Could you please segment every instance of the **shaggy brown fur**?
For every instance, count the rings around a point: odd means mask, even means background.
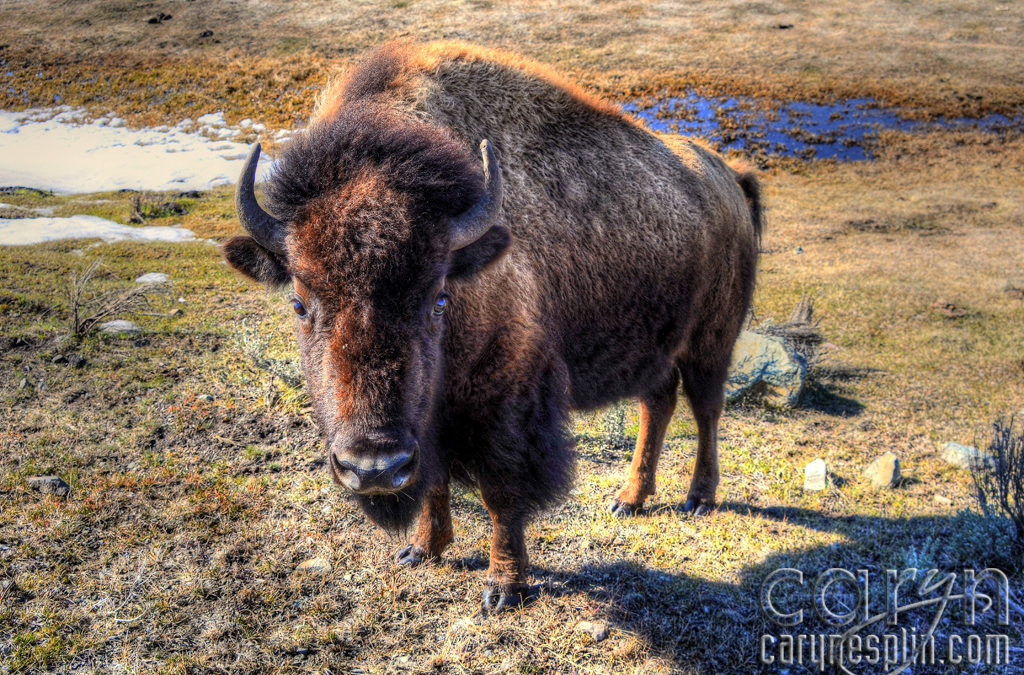
[[[288,228],[286,261],[239,237],[224,247],[229,263],[268,284],[291,278],[307,313],[296,331],[316,411],[332,457],[415,457],[416,480],[395,493],[358,496],[369,515],[386,527],[402,527],[420,515],[413,539],[398,560],[411,565],[441,554],[452,538],[448,486],[451,478],[477,485],[494,525],[485,606],[495,610],[521,598],[526,589],[527,559],[522,528],[531,517],[566,494],[574,466],[565,420],[570,408],[596,408],[628,396],[641,399],[641,431],[629,477],[611,508],[618,514],[634,512],[655,489],[655,470],[680,381],[697,420],[699,435],[696,465],[685,509],[698,512],[713,506],[718,479],[717,430],[729,357],[751,299],[761,223],[758,187],[753,175],[732,170],[715,152],[681,141],[675,153],[611,106],[585,94],[542,67],[507,54],[451,43],[423,45],[401,42],[385,46],[323,94],[308,130],[291,143],[269,184],[270,209]],[[476,243],[450,253],[448,219],[472,206],[483,190],[476,149],[481,138],[491,141],[503,172],[504,196],[497,224]],[[432,310],[446,292],[450,306],[443,315]]]

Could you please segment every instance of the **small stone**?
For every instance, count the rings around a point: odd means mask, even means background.
[[[212,402],[215,400],[213,396],[208,394],[205,394],[198,396],[198,399],[205,402]]]
[[[940,449],[940,457],[946,462],[957,467],[970,470],[974,465],[981,465],[990,468],[994,466],[994,460],[991,455],[972,446],[968,446],[953,442],[948,442]]]
[[[125,320],[114,320],[101,324],[100,328],[102,332],[117,335],[122,335],[140,333],[141,331],[138,325],[131,321]]]
[[[156,272],[150,272],[142,275],[135,279],[135,282],[141,284],[160,284],[169,282],[170,280],[167,274]]]
[[[183,316],[184,312],[181,308],[174,308],[169,314],[170,317],[178,317]]]
[[[891,487],[899,484],[902,479],[899,460],[895,454],[891,452],[887,452],[873,459],[865,470],[865,475],[873,487],[879,489]]]
[[[803,251],[802,247],[798,246],[794,251],[795,254],[800,254],[804,253],[804,249]]]
[[[68,359],[64,354],[58,354],[51,359],[51,363],[55,364],[59,364],[66,363]]]
[[[296,572],[325,573],[330,572],[332,567],[329,561],[324,558],[313,558],[300,563],[296,568]]]
[[[68,364],[77,369],[85,366],[87,362],[86,359],[79,354],[73,354],[68,357]]]
[[[52,494],[60,497],[64,497],[68,495],[70,491],[70,486],[62,479],[58,476],[44,476],[30,477],[27,481],[28,485],[44,494]]]
[[[805,468],[804,491],[821,491],[825,489],[828,481],[827,476],[827,466],[824,459],[818,458],[809,463]]]
[[[771,405],[788,408],[796,405],[803,390],[807,373],[807,362],[783,338],[764,335],[744,330],[737,340],[733,350],[726,389],[726,397],[731,402],[748,395],[757,396]]]
[[[600,642],[606,639],[609,635],[609,629],[606,623],[602,622],[581,621],[577,625],[575,630],[589,635],[593,638],[595,642]]]
[[[28,383],[27,378],[22,378],[19,383],[18,387],[19,391],[25,389]]]

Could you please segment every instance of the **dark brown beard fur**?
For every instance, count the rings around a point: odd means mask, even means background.
[[[386,495],[372,496],[355,495],[355,500],[360,507],[375,524],[391,533],[400,533],[409,529],[416,517],[420,513],[424,491],[424,481],[418,481],[401,492]]]

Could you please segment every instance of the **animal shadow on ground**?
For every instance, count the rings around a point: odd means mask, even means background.
[[[845,383],[866,378],[881,371],[870,368],[861,368],[838,365],[834,366],[819,366],[813,369],[799,404],[800,409],[813,410],[837,417],[852,417],[862,414],[864,407],[859,401],[844,395]]]
[[[834,672],[849,673],[904,672],[903,661],[913,655],[913,645],[892,654],[887,662],[882,645],[905,634],[923,641],[934,618],[942,618],[934,632],[934,661],[913,664],[912,673],[984,672],[985,649],[1009,657],[1009,666],[990,659],[992,673],[1024,672],[1018,647],[1024,637],[1024,615],[1019,614],[1022,583],[1021,572],[997,551],[1009,551],[1009,541],[994,531],[991,522],[965,512],[958,515],[897,518],[858,516],[831,517],[803,508],[765,508],[730,502],[719,509],[766,520],[769,533],[777,527],[799,527],[838,535],[842,543],[776,553],[742,568],[733,582],[710,581],[697,571],[668,573],[620,560],[573,569],[532,568],[540,592],[557,598],[584,594],[606,609],[600,618],[614,629],[639,637],[652,654],[671,661],[680,672],[713,673],[767,673]],[[780,647],[784,635],[840,635],[863,621],[857,598],[866,573],[870,615],[886,612],[886,570],[902,571],[917,568],[917,578],[906,582],[899,594],[900,606],[931,598],[928,605],[898,614],[898,625],[887,625],[884,616],[857,630],[862,646],[869,645],[868,635],[876,635],[880,661],[855,663],[849,652],[823,665],[812,660],[816,655],[805,642],[801,663],[784,663]],[[961,594],[965,568],[981,571],[992,566],[1009,575],[1011,606],[1008,625],[1000,624],[1000,598],[990,578],[976,587],[993,598],[996,608],[981,612],[985,604],[979,594],[975,624],[967,625],[962,600],[953,598],[943,610],[937,607],[944,591],[918,587],[930,569],[957,576],[950,594]],[[771,592],[771,607],[782,614],[803,610],[802,622],[789,628],[774,624],[762,606],[762,585],[774,571],[785,568],[801,570],[802,584],[789,575]],[[841,627],[823,621],[814,597],[824,598],[825,606],[838,615],[857,607],[857,617]],[[858,580],[833,583],[817,594],[814,589],[819,576],[829,570],[848,570]],[[972,635],[980,635],[981,660],[969,665],[965,646]],[[953,638],[953,655],[962,659],[959,665],[944,664],[951,634]],[[985,643],[990,635],[1007,635],[1009,649],[1004,653],[1001,643]],[[930,659],[926,649],[918,659]]]

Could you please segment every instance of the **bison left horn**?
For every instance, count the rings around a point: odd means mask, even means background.
[[[475,205],[451,221],[451,250],[457,250],[468,246],[476,241],[490,229],[501,207],[503,190],[501,169],[490,143],[485,139],[480,144],[485,182],[484,193]]]
[[[252,238],[267,250],[283,255],[285,254],[285,244],[284,239],[286,230],[284,224],[262,209],[256,199],[254,188],[255,176],[262,145],[255,143],[251,150],[236,187],[235,199],[237,215],[242,225]]]

